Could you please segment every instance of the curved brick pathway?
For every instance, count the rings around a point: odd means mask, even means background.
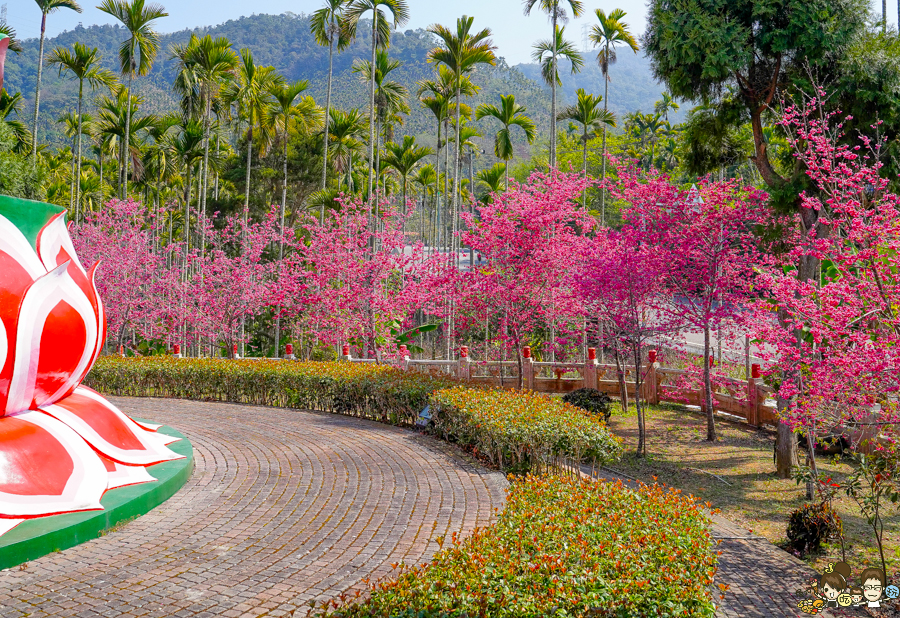
[[[437,548],[434,538],[454,532],[466,533],[489,523],[505,497],[506,480],[501,473],[488,471],[435,440],[408,431],[348,417],[258,407],[152,399],[113,399],[126,413],[176,427],[194,443],[196,468],[186,487],[162,506],[101,538],[29,563],[26,568],[0,572],[0,617],[48,616],[107,617],[182,617],[285,616],[312,599],[330,599],[347,590],[363,587],[362,580],[389,574],[393,562],[417,563],[428,560]]]

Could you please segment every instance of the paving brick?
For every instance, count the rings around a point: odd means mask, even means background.
[[[199,615],[236,616],[283,615],[313,599],[325,600],[390,574],[392,562],[420,563],[428,560],[438,548],[435,538],[489,524],[505,499],[506,478],[500,473],[485,470],[450,446],[409,431],[354,418],[281,409],[170,400],[116,398],[114,402],[131,415],[176,427],[190,439],[195,449],[195,471],[185,487],[164,505],[99,539],[32,561],[26,570],[0,572],[0,617],[175,616]]]

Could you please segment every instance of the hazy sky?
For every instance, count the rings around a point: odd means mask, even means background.
[[[529,17],[523,16],[521,0],[409,0],[412,21],[405,28],[424,28],[435,22],[451,25],[459,15],[467,14],[475,17],[475,26],[479,28],[488,27],[492,29],[498,55],[505,57],[510,64],[530,61],[531,47],[536,40],[549,37],[549,26],[545,15],[536,12]],[[214,25],[246,15],[251,12],[278,14],[288,11],[296,13],[310,13],[320,7],[319,0],[176,0],[160,0],[171,16],[158,21],[158,29],[163,32],[171,32],[193,27]],[[581,46],[583,34],[582,26],[596,21],[593,10],[600,8],[609,11],[614,8],[623,8],[628,14],[626,20],[634,34],[639,35],[645,30],[646,0],[586,0],[588,12],[579,19],[571,21],[567,28],[567,37],[576,41]],[[47,30],[50,36],[74,27],[80,22],[85,26],[104,23],[114,23],[113,19],[95,8],[96,0],[80,0],[84,12],[79,14],[69,10],[61,10],[49,16]],[[40,27],[40,12],[35,2],[28,0],[0,0],[0,4],[6,4],[9,24],[15,28],[20,38],[38,37]],[[889,21],[896,23],[896,0],[888,2]],[[873,0],[873,7],[876,2],[879,10],[881,3]]]

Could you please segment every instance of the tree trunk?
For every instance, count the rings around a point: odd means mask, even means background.
[[[703,376],[704,405],[706,409],[707,423],[707,441],[714,442],[717,440],[716,434],[713,397],[712,392],[710,364],[710,339],[711,335],[709,327],[707,325],[704,329],[704,357],[703,361],[704,365]]]
[[[243,218],[244,220],[244,230],[242,233],[242,245],[244,244],[247,224],[248,224],[250,188],[252,152],[253,126],[251,126],[248,131],[248,142],[247,146],[248,150],[247,155],[245,182],[245,198]],[[242,247],[242,253],[246,248]]]
[[[204,154],[201,184],[200,224],[201,230],[201,257],[205,252],[206,228],[205,230],[206,207],[208,188],[210,135],[211,93],[207,85],[206,105],[204,119]]]
[[[633,344],[633,353],[635,372],[635,393],[634,400],[638,419],[639,429],[639,434],[638,455],[645,458],[647,453],[646,427],[645,410],[641,398],[641,393],[642,377],[641,348],[640,344]]]
[[[284,157],[282,198],[280,208],[280,228],[279,247],[279,279],[280,276],[284,253],[284,224],[288,176],[287,165],[287,146],[288,134],[287,117],[285,120],[284,143],[283,157]],[[279,302],[277,309],[275,336],[275,356],[277,359],[280,355],[281,312],[281,305]]]
[[[603,128],[602,141],[601,181],[605,183],[607,163],[607,126],[604,122]],[[603,73],[604,83],[604,112],[608,112],[608,87],[609,79],[608,71]],[[606,191],[605,186],[601,188],[601,225],[606,226],[605,215],[605,203]],[[606,50],[608,56],[609,47],[607,44]]]
[[[458,268],[458,253],[456,249],[458,227],[459,207],[459,183],[460,161],[461,115],[460,117],[461,94],[461,88],[457,80],[456,105],[456,141],[455,150],[453,196],[453,213],[451,246],[454,252],[454,257],[453,262]]]
[[[435,231],[432,235],[432,244],[434,250],[440,243],[440,219],[441,197],[441,184],[440,173],[441,163],[440,159],[441,143],[441,129],[442,121],[438,117],[437,128],[437,140],[435,152],[436,162],[435,204]]]
[[[76,175],[75,185],[76,189],[75,199],[76,205],[76,223],[80,223],[80,181],[82,161],[82,113],[83,91],[83,78],[79,83],[78,115],[78,121],[77,152]]]
[[[134,74],[132,69],[129,74],[129,82],[126,94],[126,116],[125,137],[123,145],[123,149],[124,169],[123,168],[121,199],[126,201],[128,190],[128,177],[130,153],[130,134],[131,112],[132,109],[130,92],[132,87]]]
[[[376,66],[376,27],[378,19],[378,10],[376,7],[373,11],[372,34],[372,47],[370,71],[370,97],[369,142],[369,157],[368,161],[369,165],[368,176],[368,197],[371,203],[373,192],[373,180],[375,144],[375,88]]]
[[[557,92],[557,85],[556,81],[557,75],[557,27],[558,15],[556,10],[552,11],[552,26],[553,30],[552,34],[553,50],[551,73],[551,87],[552,91],[551,102],[550,142],[550,165],[549,165],[551,172],[556,166],[556,134]]]
[[[42,78],[42,70],[44,50],[46,22],[47,14],[42,12],[41,27],[39,49],[39,60],[35,98],[34,121],[34,127],[32,139],[32,167],[36,168],[37,154],[38,124],[39,116],[40,94]]]
[[[327,182],[328,159],[330,120],[330,112],[332,89],[334,40],[335,33],[333,30],[336,24],[332,23],[331,27],[332,29],[329,33],[329,38],[330,42],[329,49],[329,66],[326,101],[325,116],[324,139],[323,171],[322,176],[322,190],[326,190]],[[320,207],[320,223],[324,223],[324,210],[325,206],[323,201]]]
[[[588,139],[587,126],[585,126],[585,131],[583,139],[583,174],[586,181],[587,179],[587,149]],[[583,194],[583,207],[586,211],[587,192],[588,188],[586,183]]]

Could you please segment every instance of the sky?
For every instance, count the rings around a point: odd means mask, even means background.
[[[550,36],[550,27],[545,14],[536,11],[529,17],[523,16],[521,0],[408,0],[411,13],[410,23],[404,28],[425,28],[434,23],[451,25],[463,14],[475,16],[474,26],[478,28],[491,27],[498,55],[505,57],[509,64],[529,62],[533,42]],[[257,13],[281,14],[285,12],[310,13],[321,7],[319,0],[176,0],[157,0],[165,6],[170,15],[157,23],[159,32],[172,32],[194,27],[211,26],[248,15],[248,5]],[[635,35],[643,34],[646,26],[646,0],[616,0],[612,2],[585,0],[587,10],[581,18],[569,20],[566,37],[582,46],[584,25],[591,25],[597,21],[594,12],[598,7],[608,11],[619,7],[627,12],[626,21]],[[95,8],[98,0],[80,0],[84,12],[79,14],[67,9],[59,10],[48,17],[47,34],[53,36],[81,24],[86,27],[94,24],[115,23],[113,19]],[[0,0],[7,7],[7,21],[22,39],[39,36],[41,15],[36,3],[29,0]],[[897,13],[896,0],[888,2],[889,23],[896,23]],[[873,6],[880,10],[880,2],[873,0]]]

